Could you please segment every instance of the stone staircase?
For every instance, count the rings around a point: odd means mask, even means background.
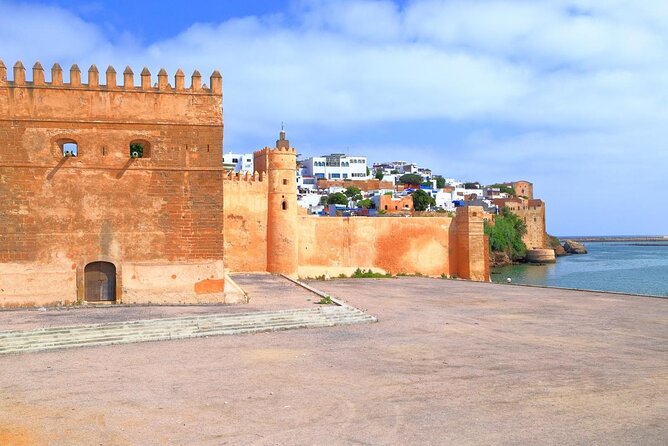
[[[246,313],[194,316],[71,326],[46,328],[24,331],[16,331],[0,332],[0,355],[6,354],[43,351],[75,347],[108,345],[141,342],[263,332],[286,330],[301,328],[315,328],[371,322],[375,322],[376,318],[348,305],[325,305],[312,308]]]

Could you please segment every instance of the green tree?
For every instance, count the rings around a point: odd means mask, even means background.
[[[480,183],[476,182],[467,182],[465,183],[464,184],[464,188],[467,189],[480,189]]]
[[[399,182],[402,184],[415,186],[419,186],[422,182],[422,178],[420,175],[414,174],[404,174],[399,178]]]
[[[497,188],[499,189],[501,193],[506,193],[511,196],[516,196],[515,190],[510,186],[505,184],[500,184],[499,183],[488,186],[490,188]]]
[[[340,192],[336,192],[329,195],[327,202],[327,203],[331,205],[332,204],[347,205],[348,203],[348,198],[344,193]]]
[[[413,202],[413,206],[416,211],[423,211],[427,210],[431,206],[435,206],[436,204],[435,199],[428,194],[424,191],[419,189],[413,192],[412,195]]]
[[[376,170],[375,173],[375,178],[379,180],[382,180],[384,176],[384,174],[382,170]]]
[[[445,187],[446,184],[445,179],[445,178],[438,176],[439,177],[435,177],[436,181],[436,187],[440,189]]]
[[[370,174],[370,170],[368,166],[366,168],[366,176],[368,177]]]
[[[393,174],[399,174],[399,171],[395,169],[393,171],[392,169],[390,173]]]
[[[493,225],[485,221],[484,228],[484,232],[489,238],[489,249],[494,252],[504,252],[512,259],[518,259],[524,257],[526,253],[526,246],[522,239],[526,232],[526,223],[515,214],[511,212],[509,208],[504,207],[499,215],[495,218],[495,224]]]
[[[369,209],[373,207],[373,204],[371,200],[371,199],[366,198],[368,199],[359,200],[357,204],[360,208]]]
[[[360,188],[354,186],[350,186],[346,188],[345,192],[344,192],[346,196],[355,200],[358,200],[362,198],[362,192]]]

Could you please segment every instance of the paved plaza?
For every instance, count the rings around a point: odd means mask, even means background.
[[[101,445],[258,445],[329,444],[372,445],[417,444],[433,445],[528,444],[625,444],[664,445],[668,436],[668,299],[617,295],[422,278],[352,279],[310,283],[317,288],[379,318],[377,323],[291,331],[85,348],[0,357],[0,444]],[[262,283],[240,283],[248,291],[252,301],[243,310],[314,306],[315,296],[268,276]],[[101,313],[125,320],[135,312],[152,312],[149,317],[173,317],[188,311],[197,313],[223,307],[128,308],[69,310],[68,323],[89,312],[95,320]],[[0,330],[32,328],[47,316],[25,311],[0,312]]]

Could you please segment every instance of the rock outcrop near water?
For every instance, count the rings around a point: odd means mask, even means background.
[[[568,253],[571,254],[587,254],[587,250],[584,245],[578,242],[571,240],[566,240],[563,245],[564,250]]]
[[[556,258],[555,251],[550,248],[546,249],[530,249],[526,251],[525,261],[528,263],[544,264],[547,263],[556,263]]]
[[[508,254],[504,252],[492,252],[490,258],[490,266],[494,268],[494,267],[498,267],[510,265],[513,263],[512,260]]]

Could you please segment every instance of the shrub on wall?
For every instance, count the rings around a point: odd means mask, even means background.
[[[494,226],[485,221],[484,230],[485,235],[489,236],[489,249],[493,252],[504,252],[512,259],[518,259],[525,256],[527,248],[521,237],[527,233],[526,225],[523,220],[513,213],[505,206],[495,220]]]
[[[137,143],[133,143],[131,144],[130,145],[130,156],[133,158],[143,158],[144,154],[144,148],[142,144]]]

